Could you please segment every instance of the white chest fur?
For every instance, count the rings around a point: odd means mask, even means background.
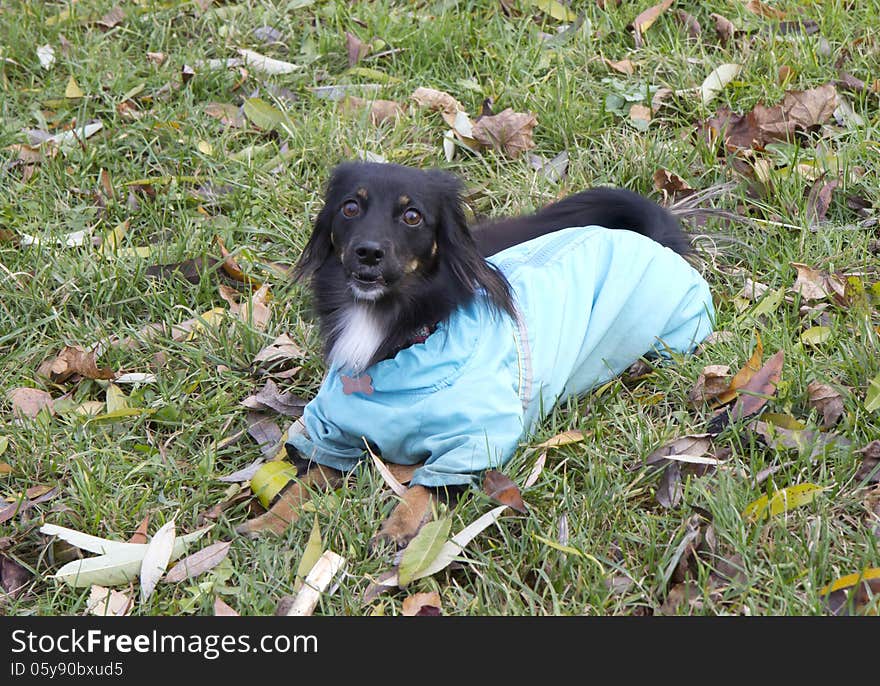
[[[356,303],[349,308],[341,315],[336,331],[336,340],[329,354],[329,361],[332,366],[342,369],[349,369],[356,373],[363,371],[368,365],[370,361],[384,339],[383,333],[372,307],[368,304]]]

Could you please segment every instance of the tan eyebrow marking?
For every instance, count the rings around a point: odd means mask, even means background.
[[[367,200],[368,198],[368,193],[366,189],[362,187],[357,189],[356,194],[357,196],[363,198],[361,199]]]
[[[412,273],[418,270],[420,266],[420,262],[418,258],[415,258],[406,265],[405,269],[406,273]]]
[[[432,245],[431,256],[432,257],[436,256],[438,250],[438,246],[436,241],[434,241]]]
[[[400,205],[407,205],[411,202],[411,198],[407,195],[404,194],[399,196],[398,201]]]

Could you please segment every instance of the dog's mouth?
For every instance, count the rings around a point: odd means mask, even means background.
[[[362,300],[375,301],[384,295],[387,291],[387,283],[385,278],[381,274],[369,272],[356,272],[349,275],[349,284],[352,292],[356,298]]]

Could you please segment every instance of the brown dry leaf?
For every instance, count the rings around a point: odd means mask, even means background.
[[[737,373],[733,378],[728,389],[716,397],[716,402],[720,405],[727,404],[736,398],[738,389],[742,388],[761,368],[763,356],[763,344],[759,333],[756,338],[756,345],[750,358],[747,362]]]
[[[796,75],[796,71],[792,67],[788,65],[782,65],[779,69],[777,75],[777,81],[780,85],[784,85],[793,80]]]
[[[435,591],[431,592],[417,593],[409,596],[403,600],[402,616],[432,616],[441,614],[441,601],[439,593]]]
[[[349,95],[339,101],[339,106],[344,113],[356,113],[366,109],[369,111],[370,120],[373,125],[377,126],[386,122],[394,122],[400,117],[404,115],[404,110],[397,102],[388,100],[379,99],[369,100],[355,96]]]
[[[128,616],[133,608],[133,599],[126,594],[122,592],[93,584],[90,590],[90,594],[87,604],[87,609],[90,614],[101,617],[110,616]]]
[[[445,92],[429,88],[419,87],[413,93],[410,97],[420,106],[442,112],[445,121],[452,127],[458,112],[465,112],[465,107],[452,96]]]
[[[650,107],[639,104],[634,104],[630,107],[629,114],[629,118],[642,130],[644,130],[650,122],[652,117],[652,111]]]
[[[253,361],[253,366],[269,369],[282,369],[289,368],[292,362],[300,360],[306,355],[302,349],[286,334],[281,334],[270,344],[257,353]]]
[[[28,570],[12,558],[0,553],[0,591],[11,597],[16,597],[22,593],[25,589],[32,576]],[[2,600],[2,594],[0,594],[0,600]]]
[[[45,361],[39,368],[39,373],[56,383],[62,383],[75,375],[91,379],[113,379],[116,373],[111,368],[98,368],[96,361],[96,355],[94,351],[87,351],[78,346],[66,346],[54,359]]]
[[[95,23],[99,27],[105,32],[122,23],[125,19],[125,12],[118,6],[116,6]]]
[[[35,418],[42,410],[46,409],[50,415],[54,414],[54,405],[52,397],[48,392],[34,388],[20,387],[9,391],[6,396],[12,404],[13,413],[19,418],[24,417]]]
[[[628,59],[624,59],[616,62],[603,58],[605,63],[612,69],[621,73],[628,75],[633,75],[635,71],[635,63]]]
[[[655,450],[647,456],[644,462],[634,466],[636,468],[658,464],[662,466],[670,462],[669,457],[682,455],[699,456],[707,454],[711,447],[711,434],[704,433],[683,436],[675,439]]]
[[[823,415],[823,420],[822,424],[823,428],[829,428],[838,422],[843,413],[843,399],[841,394],[830,386],[814,381],[808,385],[809,402],[809,406],[818,410]]]
[[[719,433],[730,423],[740,421],[757,413],[766,403],[769,398],[775,395],[784,360],[784,350],[780,349],[740,390],[737,400],[731,410],[723,409],[713,417],[708,426],[708,431],[715,434]]]
[[[244,128],[248,125],[241,107],[227,103],[211,102],[204,106],[204,111],[207,115],[217,119],[225,126],[232,128]]]
[[[665,169],[657,169],[653,175],[654,188],[662,193],[665,201],[669,202],[693,194],[695,191],[684,179],[673,172]]]
[[[692,581],[689,581],[677,584],[671,588],[666,598],[657,612],[658,615],[665,616],[676,615],[682,613],[688,613],[687,610],[699,610],[702,605],[703,593],[696,582]]]
[[[759,16],[772,19],[783,19],[786,17],[786,13],[762,2],[759,0],[749,0],[746,4],[746,9]]]
[[[805,429],[796,430],[789,429],[762,421],[749,422],[748,428],[761,436],[768,447],[779,449],[795,449],[805,454],[809,448],[809,460],[815,460],[822,455],[827,447],[848,447],[852,443],[847,439],[836,434]]]
[[[860,450],[854,451],[863,455],[863,461],[855,477],[858,481],[866,480],[870,483],[880,483],[880,469],[877,468],[880,466],[880,440],[874,440]],[[877,509],[880,510],[880,504]]]
[[[808,221],[808,226],[813,226],[825,220],[827,212],[830,206],[833,191],[841,184],[838,179],[827,180],[822,176],[813,183],[808,196],[805,213]]]
[[[193,284],[197,285],[201,283],[202,275],[213,273],[219,260],[212,257],[188,259],[182,262],[148,266],[145,271],[146,276],[153,278],[168,279],[179,277]]]
[[[146,54],[147,60],[157,66],[161,66],[167,59],[167,55],[163,52],[152,52],[148,51]]]
[[[676,19],[686,28],[690,38],[697,39],[700,37],[702,30],[700,23],[694,16],[683,10],[679,9],[675,12]]]
[[[713,13],[709,15],[715,22],[715,27],[716,33],[722,46],[726,46],[734,38],[736,31],[734,24],[732,22],[722,15],[717,13]]]
[[[707,365],[701,372],[694,386],[689,393],[689,398],[692,404],[697,405],[712,399],[730,389],[730,367],[727,365]]]
[[[762,134],[755,121],[753,114],[741,115],[733,112],[725,106],[717,110],[714,116],[702,123],[702,128],[711,140],[721,139],[728,151],[733,152],[744,150],[759,149],[763,147],[763,139]]]
[[[262,331],[266,328],[271,317],[272,310],[269,305],[271,297],[268,284],[264,284],[254,292],[250,299],[240,304],[240,308],[238,314],[239,318],[244,322],[252,325],[257,329]]]
[[[272,379],[266,381],[265,386],[256,393],[244,399],[241,404],[250,409],[262,411],[266,409],[270,409],[281,414],[294,418],[301,416],[307,401],[288,391],[282,392]]]
[[[517,485],[508,477],[502,473],[496,470],[488,470],[484,475],[482,487],[484,492],[492,499],[499,503],[507,506],[521,513],[526,513],[527,509],[522,499],[521,493]]]
[[[129,543],[146,544],[149,539],[148,530],[150,516],[146,515],[140,523],[135,532],[128,541]]]
[[[371,46],[363,42],[356,36],[347,30],[345,33],[346,43],[346,49],[349,67],[353,67],[363,58],[369,53]]]
[[[502,152],[509,157],[514,158],[535,147],[532,135],[533,129],[537,124],[537,120],[534,114],[514,112],[510,107],[495,115],[482,117],[473,125],[473,136],[475,140]]]
[[[215,616],[232,616],[236,617],[240,616],[239,613],[232,608],[219,597],[216,596],[213,607]]]
[[[837,92],[833,84],[826,84],[804,91],[787,91],[780,106],[767,107],[761,104],[756,105],[751,114],[757,127],[762,135],[764,143],[773,140],[790,141],[797,131],[804,131],[823,124],[831,118],[838,104]]]
[[[226,247],[222,239],[217,235],[214,240],[218,244],[223,260],[221,267],[226,274],[232,279],[250,285],[252,289],[256,290],[262,287],[263,283],[245,274],[231,253]]]
[[[231,541],[221,541],[207,546],[177,562],[165,575],[164,581],[170,583],[177,583],[197,576],[217,566],[228,556]]]
[[[642,47],[643,43],[642,36],[665,10],[672,6],[673,0],[663,0],[662,2],[647,9],[639,14],[633,21],[631,25],[634,32],[635,43],[636,47]]]
[[[844,280],[835,275],[822,272],[802,263],[790,263],[797,271],[796,280],[791,290],[800,294],[801,298],[808,301],[825,299],[831,297],[841,304],[846,304],[846,285]]]
[[[655,494],[655,498],[660,505],[666,508],[675,508],[679,503],[683,494],[683,487],[681,483],[681,468],[680,464],[676,462],[669,463],[664,471],[659,485]]]

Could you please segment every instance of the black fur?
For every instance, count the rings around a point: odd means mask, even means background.
[[[327,357],[333,357],[334,347],[343,336],[355,310],[368,314],[372,329],[379,330],[381,341],[371,355],[350,367],[355,373],[411,344],[417,333],[442,321],[482,289],[496,309],[513,315],[514,307],[509,285],[503,275],[485,258],[505,248],[565,227],[594,225],[638,231],[682,254],[690,247],[676,220],[670,213],[637,194],[620,189],[598,188],[579,193],[529,215],[478,224],[472,234],[467,225],[460,196],[460,182],[453,176],[437,170],[421,170],[392,164],[344,163],[334,170],[325,194],[325,202],[295,271],[299,277],[310,279]],[[416,226],[406,222],[419,216],[421,220]],[[330,360],[344,365],[351,360]]]

